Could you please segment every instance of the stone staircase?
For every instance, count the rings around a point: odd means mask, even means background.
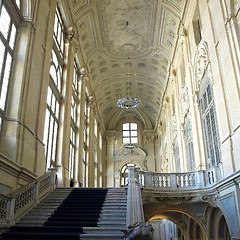
[[[72,190],[71,188],[57,188],[52,192],[45,198],[34,208],[24,216],[21,220],[16,223],[17,226],[43,226],[44,224],[53,213],[66,198]]]
[[[105,201],[103,205],[100,217],[98,223],[98,227],[94,228],[88,227],[83,228],[84,235],[81,235],[81,239],[92,240],[107,240],[105,239],[114,240],[124,240],[124,235],[123,230],[127,229],[126,228],[126,223],[127,201],[127,192],[125,188],[109,188]]]
[[[120,240],[124,240],[124,234],[122,230],[126,229],[126,219],[127,199],[126,188],[117,188],[101,189],[106,192],[104,203],[101,205],[93,201],[97,193],[92,194],[89,199],[83,196],[82,189],[66,188],[57,188],[28,213],[14,226],[10,227],[9,231],[2,234],[2,239],[26,239],[31,240],[35,239],[44,240],[62,239],[73,240],[77,239],[94,240]],[[75,200],[68,196],[74,196],[73,191],[76,193],[81,191]],[[100,213],[93,213],[98,206],[100,205]],[[99,189],[92,189],[98,192],[102,191]],[[91,223],[91,221],[95,221],[97,223]],[[91,220],[92,217],[97,220]],[[67,206],[67,213],[65,213],[66,209]],[[86,198],[85,200],[81,198]],[[66,202],[68,203],[66,207]]]

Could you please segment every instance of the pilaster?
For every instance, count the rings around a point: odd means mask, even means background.
[[[116,137],[116,131],[112,131],[114,130],[110,131],[107,131],[106,135],[107,145],[107,167],[106,171],[107,181],[107,187],[113,187],[114,185],[114,175],[113,177],[114,171],[114,149]]]

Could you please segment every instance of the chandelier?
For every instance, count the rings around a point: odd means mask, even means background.
[[[125,98],[120,98],[117,102],[118,107],[129,109],[136,108],[142,104],[140,99],[139,98],[131,97],[123,97]]]
[[[117,104],[118,107],[127,109],[131,109],[136,108],[142,104],[141,100],[139,98],[135,97],[131,97],[129,93],[128,92],[129,88],[127,88],[127,97],[125,97],[118,99]],[[128,29],[129,23],[130,22],[126,21],[127,40],[126,41],[127,45],[129,45],[128,40]],[[128,83],[129,81],[129,63],[128,65]],[[127,57],[128,61],[130,59],[129,56]],[[129,55],[129,52],[126,54]]]

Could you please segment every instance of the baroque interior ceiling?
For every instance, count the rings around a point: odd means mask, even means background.
[[[94,97],[96,101],[98,110],[106,129],[111,129],[110,122],[114,119],[116,121],[129,114],[142,120],[146,127],[154,129],[158,120],[165,90],[168,82],[172,58],[174,53],[182,17],[186,6],[186,0],[73,0],[69,3],[76,26],[77,32],[77,39],[89,78],[94,91]],[[117,106],[117,100],[126,97],[135,97],[140,99],[142,103],[139,107],[132,109],[121,108]]]

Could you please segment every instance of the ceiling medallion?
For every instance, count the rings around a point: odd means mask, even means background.
[[[126,97],[124,98],[120,98],[117,102],[118,107],[129,109],[131,109],[139,107],[142,103],[140,99],[139,98],[131,97]]]

